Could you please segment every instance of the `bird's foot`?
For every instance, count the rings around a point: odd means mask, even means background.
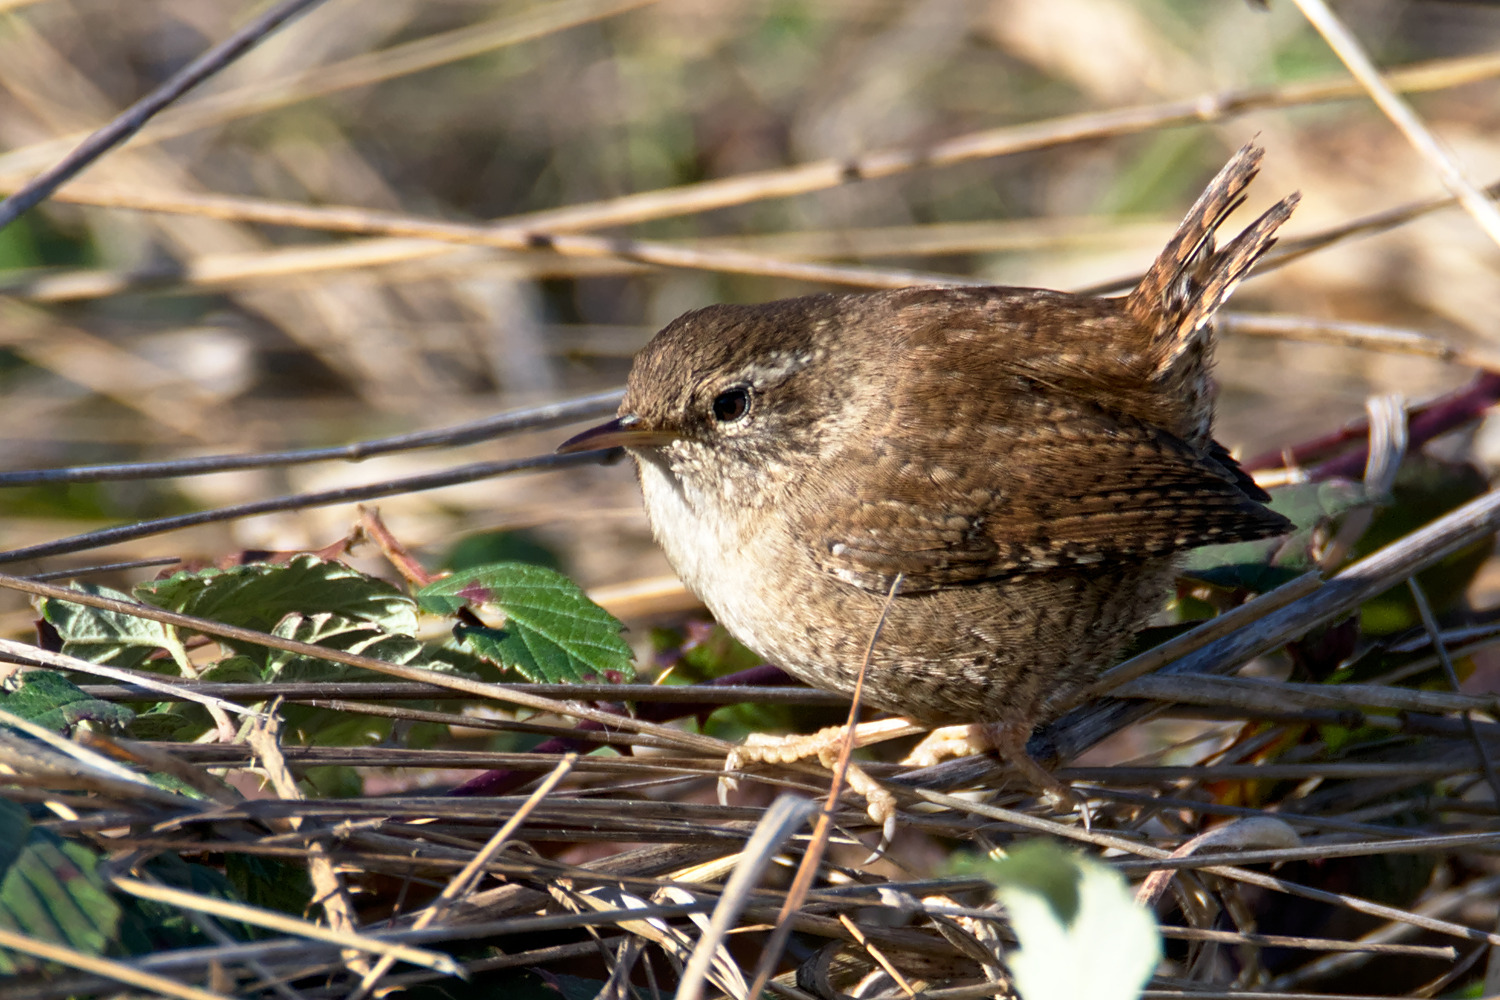
[[[946,760],[990,751],[997,746],[993,741],[986,740],[981,732],[986,726],[965,724],[944,726],[932,729],[907,755],[901,763],[914,767],[929,767]]]
[[[1032,758],[1026,748],[1031,728],[1010,723],[983,723],[940,727],[931,731],[903,760],[904,764],[917,767],[931,766],[946,759],[995,751],[1015,768],[1041,795],[1042,800],[1055,812],[1064,815],[1078,813],[1086,830],[1091,827],[1091,814],[1085,799]]]
[[[886,719],[853,727],[843,726],[828,727],[810,735],[773,736],[765,734],[750,734],[745,743],[729,752],[726,758],[725,773],[719,780],[719,797],[721,804],[725,803],[729,791],[738,786],[733,774],[755,764],[789,765],[812,757],[831,772],[836,766],[844,741],[853,738],[855,749],[923,730],[905,719]],[[882,828],[882,843],[888,842],[894,833],[897,808],[895,797],[855,762],[851,760],[845,773],[849,788],[866,800],[868,816]]]

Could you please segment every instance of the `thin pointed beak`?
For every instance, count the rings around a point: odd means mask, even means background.
[[[586,430],[570,438],[557,447],[556,454],[567,454],[620,447],[644,448],[665,445],[679,439],[680,435],[672,431],[658,430],[638,426],[639,418],[632,415],[627,415]]]

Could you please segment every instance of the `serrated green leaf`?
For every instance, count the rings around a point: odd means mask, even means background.
[[[78,843],[65,841],[50,832],[34,826],[23,807],[0,799],[0,928],[43,941],[66,946],[90,955],[101,955],[114,940],[121,911],[97,872],[98,857]],[[0,973],[12,974],[38,968],[40,963],[30,957],[0,950]]]
[[[447,615],[470,603],[493,606],[507,617],[502,629],[466,626],[458,630],[471,651],[511,668],[531,680],[558,683],[574,683],[615,673],[633,681],[632,651],[619,634],[624,625],[588,598],[578,585],[564,575],[543,567],[520,563],[502,563],[460,571],[421,590],[416,597],[423,609]]]
[[[1252,541],[1200,547],[1189,553],[1183,563],[1181,574],[1221,587],[1265,592],[1315,567],[1310,550],[1314,532],[1321,526],[1352,510],[1379,502],[1379,498],[1370,496],[1362,484],[1344,480],[1327,480],[1322,482],[1294,484],[1269,490],[1272,498],[1268,506],[1287,517],[1297,528],[1290,535]]]
[[[221,683],[258,683],[265,680],[264,665],[258,661],[248,656],[231,655],[223,658],[200,671],[200,680],[204,682]]]
[[[409,635],[391,633],[370,622],[357,620],[332,613],[324,612],[315,614],[288,613],[271,631],[279,637],[339,650],[396,664],[409,664],[425,651],[423,645]],[[368,671],[342,664],[273,649],[267,659],[264,680],[303,681],[337,680],[352,675],[368,676]]]
[[[13,692],[0,694],[0,707],[22,718],[59,733],[69,733],[79,722],[87,721],[115,728],[122,728],[130,724],[135,715],[132,711],[116,704],[89,696],[59,672],[32,669],[23,675],[19,687]]]
[[[430,659],[427,648],[411,636],[387,633],[372,623],[326,613],[314,615],[287,614],[272,631],[282,637],[370,657],[392,663],[426,667],[441,672],[453,672],[448,664]],[[288,732],[303,742],[324,745],[365,745],[386,739],[391,731],[391,719],[288,703],[282,710]],[[264,680],[299,681],[336,681],[354,678],[371,678],[369,670],[281,651],[270,651],[263,675]],[[402,703],[415,707],[431,707],[431,701]]]
[[[303,554],[284,564],[249,564],[225,570],[211,569],[180,573],[164,580],[140,584],[134,589],[138,598],[155,606],[260,631],[270,631],[288,614],[312,615],[324,612],[375,624],[386,632],[411,634],[416,630],[415,602],[392,585],[341,563]],[[247,655],[262,655],[258,648],[236,650]]]
[[[969,868],[993,882],[1020,946],[1005,957],[1022,1000],[1136,1000],[1161,958],[1160,936],[1153,915],[1135,903],[1122,876],[1094,860],[1045,841],[1033,841],[1012,849],[1004,859],[971,861]]]
[[[88,661],[133,669],[141,667],[152,653],[171,645],[167,627],[157,622],[135,616],[44,597],[36,603],[44,619],[56,629],[63,642],[62,652]],[[74,582],[70,588],[92,595],[127,601],[131,600],[130,595],[97,585]]]
[[[158,951],[208,945],[213,943],[178,906],[126,895],[119,900],[122,906],[117,950],[129,955],[143,955]],[[165,853],[152,858],[145,866],[148,873],[164,884],[201,896],[232,902],[242,902],[227,878],[220,872],[206,865],[187,862],[175,854]],[[247,941],[263,936],[257,927],[219,916],[214,922],[237,940]]]

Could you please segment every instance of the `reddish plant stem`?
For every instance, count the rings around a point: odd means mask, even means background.
[[[1364,418],[1351,422],[1339,430],[1285,449],[1263,453],[1241,464],[1249,472],[1283,467],[1289,460],[1299,465],[1307,465],[1354,442],[1361,442],[1363,446],[1308,468],[1309,479],[1318,480],[1339,477],[1357,479],[1362,475],[1368,454],[1368,421]],[[1481,418],[1488,409],[1500,402],[1500,374],[1487,372],[1480,375],[1471,385],[1412,410],[1409,419],[1409,443],[1415,447]]]

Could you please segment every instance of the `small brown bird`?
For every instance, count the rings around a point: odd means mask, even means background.
[[[635,359],[619,418],[569,439],[559,452],[624,446],[635,459],[652,530],[682,580],[742,643],[815,687],[850,692],[898,574],[900,582],[865,673],[863,701],[925,724],[982,724],[985,738],[1040,783],[1057,784],[1024,755],[1025,740],[1057,703],[1093,681],[1164,601],[1180,552],[1200,545],[1273,536],[1289,530],[1289,522],[1263,505],[1268,498],[1213,437],[1212,316],[1273,240],[1299,199],[1293,193],[1218,250],[1214,231],[1242,201],[1264,151],[1247,144],[1214,179],[1133,293],[1105,299],[1037,289],[920,287],[871,294],[817,295],[757,305],[717,305],[690,312],[663,329]]]

